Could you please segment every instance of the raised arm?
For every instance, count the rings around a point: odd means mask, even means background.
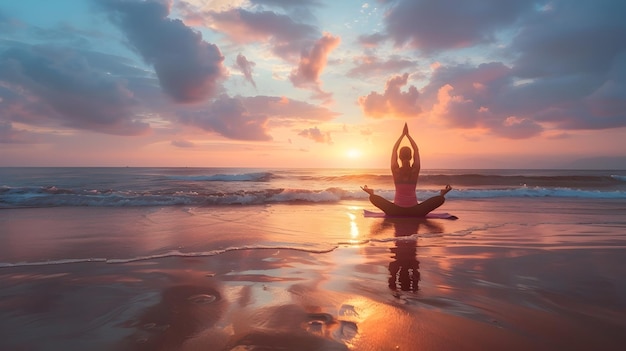
[[[400,168],[398,161],[398,149],[400,144],[405,134],[404,130],[401,136],[400,136],[394,145],[392,150],[391,161],[391,170],[394,171]]]
[[[412,168],[412,172],[418,174],[421,168],[421,164],[418,146],[414,140],[409,134],[407,128],[406,132],[406,135],[410,143],[413,150],[413,163],[411,167]]]

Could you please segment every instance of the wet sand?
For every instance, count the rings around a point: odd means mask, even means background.
[[[458,215],[457,221],[363,218],[362,209],[373,209],[365,202],[313,205],[238,206],[215,208],[50,208],[0,211],[0,258],[0,350],[483,350],[487,349],[530,350],[621,350],[626,341],[626,223],[626,204],[619,202],[540,199],[450,200],[440,210]]]

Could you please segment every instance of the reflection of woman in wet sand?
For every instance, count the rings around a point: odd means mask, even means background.
[[[418,291],[421,277],[420,270],[420,262],[417,258],[417,240],[412,239],[411,236],[418,234],[420,227],[424,226],[429,233],[443,233],[444,229],[442,225],[426,219],[400,218],[385,218],[384,221],[372,229],[372,235],[377,235],[385,231],[393,230],[393,234],[397,238],[405,237],[405,239],[395,241],[395,246],[390,248],[392,261],[389,264],[388,269],[390,274],[388,280],[388,285],[391,290],[396,291],[400,290],[405,291]]]
[[[365,185],[362,189],[370,195],[369,198],[370,202],[383,211],[386,215],[395,216],[401,216],[422,217],[442,205],[445,201],[444,196],[452,189],[450,185],[441,190],[439,195],[430,198],[420,203],[418,203],[415,191],[420,169],[420,162],[419,151],[417,145],[409,133],[406,122],[402,134],[396,142],[393,148],[391,160],[391,169],[396,190],[395,195],[394,202],[391,202],[378,195],[374,195],[374,190],[370,189]],[[412,147],[401,147],[398,155],[398,148],[402,140],[406,135]],[[403,165],[400,166],[398,162],[398,157]],[[411,165],[411,158],[413,158],[413,162]]]

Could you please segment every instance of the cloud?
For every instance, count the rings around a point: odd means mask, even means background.
[[[377,46],[381,43],[387,40],[387,36],[381,33],[373,33],[375,34],[365,35],[360,35],[357,40],[360,45],[367,48],[373,48]]]
[[[495,62],[473,65],[468,64],[440,66],[436,68],[430,82],[422,91],[423,104],[433,106],[434,112],[451,126],[461,128],[485,128],[489,132],[508,138],[521,138],[533,136],[545,131],[555,133],[559,130],[593,130],[613,128],[626,126],[626,43],[626,27],[620,14],[626,12],[626,3],[608,0],[594,1],[579,1],[574,4],[570,1],[554,0],[548,6],[525,12],[520,9],[521,28],[504,49],[503,56],[511,58],[510,64]]]
[[[626,11],[626,3],[612,0],[578,1],[574,6],[570,1],[554,0],[549,10],[539,12],[528,18],[526,23],[514,38],[509,49],[516,54],[515,67],[517,75],[523,78],[536,78],[584,73],[594,74],[607,72],[615,62],[616,57],[626,51],[626,42],[623,38],[626,32],[622,14]]]
[[[256,84],[252,76],[252,72],[253,68],[255,65],[255,63],[247,60],[246,57],[241,54],[237,54],[236,60],[235,67],[241,71],[244,76],[245,80],[249,82],[256,88]]]
[[[37,142],[36,135],[27,131],[15,129],[11,123],[7,122],[0,121],[0,144],[16,144],[33,143]]]
[[[442,119],[449,127],[464,129],[479,128],[502,137],[513,139],[520,139],[535,136],[542,132],[544,128],[520,109],[508,107],[504,103],[509,90],[514,86],[510,68],[505,66],[501,63],[488,63],[474,67],[470,65],[444,66],[437,68],[430,83],[424,90],[424,101],[428,101],[435,94],[433,90],[436,88],[436,96],[431,111],[432,116]]]
[[[498,61],[475,66],[467,64],[443,66],[436,67],[429,84],[423,89],[423,104],[433,103],[435,112],[449,121],[451,125],[465,127],[474,127],[483,114],[476,114],[487,107],[494,114],[505,113],[511,114],[515,111],[502,106],[498,106],[498,102],[506,93],[508,87],[513,85],[514,78],[511,74],[511,69]],[[453,104],[455,113],[445,113],[446,108],[450,109]]]
[[[387,81],[384,94],[380,94],[376,92],[372,92],[366,96],[362,96],[358,98],[358,102],[366,116],[377,118],[390,116],[397,117],[415,117],[421,113],[421,109],[418,103],[419,97],[419,93],[416,87],[411,85],[407,92],[402,92],[401,88],[407,84],[409,75],[406,73],[401,76],[394,76]]]
[[[274,126],[288,126],[305,122],[329,121],[339,115],[327,109],[299,101],[278,97],[263,96],[247,97],[230,97],[224,94],[203,108],[191,109],[178,113],[180,121],[188,125],[195,126],[207,131],[214,132],[231,139],[243,140],[264,141],[272,140],[270,133],[270,124]]]
[[[467,47],[494,41],[497,30],[510,27],[521,17],[532,10],[535,2],[531,0],[511,1],[489,0],[468,0],[460,2],[456,0],[400,0],[394,2],[390,2],[391,6],[388,10],[384,20],[386,34],[398,46],[409,45],[424,52],[428,52]]]
[[[172,142],[171,140],[171,145],[181,148],[190,148],[195,147],[195,144],[193,142],[186,140],[173,140]]]
[[[198,127],[204,130],[214,132],[231,139],[242,140],[267,141],[272,139],[268,133],[268,129],[267,125],[268,119],[266,115],[258,113],[252,113],[246,109],[241,99],[229,97],[225,95],[221,95],[204,109],[180,113],[180,119],[184,123]]]
[[[289,77],[294,86],[298,87],[311,89],[318,94],[317,98],[326,98],[328,95],[321,90],[319,78],[326,65],[328,56],[332,50],[338,46],[341,38],[335,37],[326,32],[313,46],[310,51],[302,53],[298,67],[293,70]]]
[[[248,0],[254,5],[259,5],[274,6],[282,8],[286,10],[301,8],[306,7],[319,7],[323,5],[322,1],[318,0],[300,0],[296,1],[292,0]]]
[[[516,59],[513,64],[513,75],[529,82],[521,86],[512,87],[507,100],[515,99],[526,106],[526,112],[539,122],[549,123],[556,128],[567,129],[601,129],[626,126],[626,42],[626,27],[620,14],[626,12],[626,3],[618,1],[602,0],[577,2],[575,7],[568,1],[553,1],[549,9],[539,13],[513,40],[510,50],[516,54]]]
[[[509,116],[500,123],[494,124],[488,124],[488,127],[496,134],[503,137],[511,139],[525,139],[540,134],[544,129],[542,126],[531,119],[527,118],[521,118],[513,116]]]
[[[507,51],[515,53],[515,58],[508,67],[499,61],[477,65],[446,65],[436,68],[430,82],[422,92],[422,104],[432,103],[433,111],[451,126],[461,128],[484,128],[489,132],[508,138],[525,138],[544,132],[556,133],[560,130],[597,130],[626,126],[626,48],[626,27],[615,13],[626,7],[615,2],[588,3],[582,2],[574,6],[567,2],[553,1],[550,8],[536,14],[513,39]]]
[[[66,48],[34,47],[23,46],[8,49],[0,55],[0,94],[4,101],[0,106],[0,114],[6,119],[37,125],[54,125],[59,123],[67,127],[118,135],[138,135],[148,131],[149,125],[135,118],[133,114],[133,107],[138,103],[131,91],[127,88],[124,80],[110,76],[93,64],[96,56]]]
[[[167,2],[161,1],[135,1],[113,0],[97,0],[111,15],[112,21],[120,27],[126,36],[131,46],[136,49],[143,59],[153,66],[163,91],[177,102],[185,103],[202,101],[216,94],[218,81],[225,76],[225,70],[222,64],[224,59],[218,47],[203,40],[202,34],[193,30],[177,19],[168,19],[169,9]]]
[[[304,19],[309,20],[314,19],[314,16],[311,9],[316,8],[324,6],[321,0],[301,0],[297,1],[289,0],[250,0],[250,4],[263,7],[274,7],[279,8],[288,12],[292,17]]]
[[[289,16],[269,11],[262,11],[254,12],[239,8],[221,12],[210,11],[203,14],[204,24],[208,27],[218,31],[236,44],[265,43],[270,45],[274,54],[286,60],[293,60],[297,58],[301,51],[312,43],[319,34],[319,30],[315,26],[297,22]]]
[[[333,144],[333,143],[330,132],[323,132],[319,129],[316,127],[312,128],[306,129],[298,133],[298,135],[312,140],[316,142],[317,143],[326,143],[330,145]]]
[[[380,61],[377,56],[370,55],[355,58],[354,61],[356,66],[348,71],[347,75],[350,77],[364,77],[380,75],[386,75],[414,67],[417,65],[416,62],[395,56],[386,61]]]
[[[311,122],[329,121],[341,115],[326,108],[315,105],[305,102],[283,97],[260,96],[250,97],[240,98],[248,110],[260,112],[270,117],[274,123],[279,123],[284,125],[288,125],[293,122],[300,122],[304,121]]]

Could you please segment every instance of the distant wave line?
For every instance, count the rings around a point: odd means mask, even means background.
[[[57,207],[62,206],[81,207],[79,206],[108,207],[174,206],[180,205],[195,206],[230,205],[252,205],[282,203],[333,203],[345,200],[367,200],[368,195],[356,187],[349,190],[337,187],[315,190],[284,188],[219,192],[203,190],[185,191],[117,191],[109,190],[101,191],[93,190],[75,191],[64,189],[44,189],[0,187],[0,208]],[[465,199],[542,197],[604,199],[626,199],[626,190],[579,189],[564,187],[542,187],[518,186],[480,189],[472,188],[456,188],[446,196],[450,199]],[[437,190],[418,189],[417,193],[418,199],[425,199],[438,194]],[[388,189],[376,190],[379,195],[391,200],[394,196],[394,190]]]

